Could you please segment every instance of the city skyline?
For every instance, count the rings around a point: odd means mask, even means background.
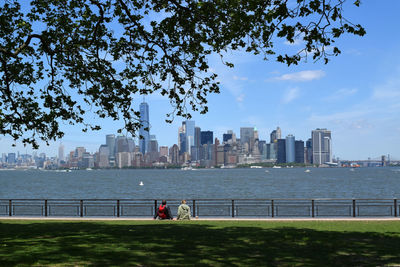
[[[240,127],[240,136],[230,129],[224,134],[221,140],[214,136],[212,131],[201,131],[201,127],[197,126],[193,120],[186,120],[178,130],[177,143],[171,146],[159,146],[155,135],[151,135],[149,129],[142,135],[149,136],[148,145],[144,144],[145,138],[140,139],[137,146],[131,137],[120,135],[109,134],[105,136],[105,141],[95,153],[91,153],[83,146],[77,147],[64,156],[64,145],[60,144],[58,151],[58,157],[53,157],[42,153],[38,154],[2,153],[0,160],[2,167],[9,168],[34,168],[55,169],[59,168],[76,169],[107,168],[127,168],[132,167],[139,168],[177,166],[204,167],[208,168],[213,167],[230,168],[248,164],[314,164],[318,166],[339,166],[339,162],[332,158],[331,130],[317,128],[311,132],[311,137],[306,142],[306,148],[304,140],[296,140],[294,135],[290,134],[282,139],[280,127],[270,133],[270,142],[260,139],[258,131],[255,127]],[[145,106],[147,111],[141,114],[141,120],[146,119],[149,112],[149,106],[146,102],[142,102],[141,106]],[[386,160],[382,160],[384,165]]]
[[[400,37],[392,33],[397,32],[396,25],[397,16],[395,12],[400,6],[400,1],[389,0],[384,3],[362,1],[360,8],[353,8],[350,2],[346,7],[345,13],[355,22],[362,24],[367,29],[367,35],[363,37],[346,36],[338,44],[342,51],[341,55],[334,58],[326,65],[321,62],[314,63],[310,58],[308,63],[288,67],[271,61],[265,62],[260,57],[237,53],[229,53],[225,57],[235,64],[235,68],[230,69],[222,65],[218,56],[211,56],[209,60],[213,70],[218,74],[221,85],[221,94],[209,96],[209,112],[204,115],[193,113],[193,119],[204,129],[213,130],[215,136],[221,137],[228,129],[238,133],[241,126],[257,127],[261,139],[268,140],[269,133],[279,125],[282,129],[282,136],[292,134],[305,141],[309,136],[309,130],[324,127],[335,133],[333,154],[344,159],[368,159],[390,154],[394,158],[400,158],[400,128],[398,124],[400,93],[400,51],[399,47]],[[183,120],[177,117],[172,124],[165,124],[165,114],[171,111],[169,101],[158,95],[151,95],[145,97],[150,106],[151,134],[156,135],[160,146],[176,144],[177,130]],[[115,130],[121,123],[106,119],[102,122],[103,130],[96,132],[81,133],[80,127],[63,125],[66,135],[61,141],[65,147],[65,151],[69,151],[78,146],[86,146],[91,153],[97,150],[106,134],[116,134]],[[1,136],[0,149],[3,153],[8,152],[32,153],[31,147],[24,148],[17,140],[17,148],[12,148],[13,138]],[[43,142],[38,151],[56,155],[60,141],[55,141],[47,148]],[[294,52],[299,47],[295,44],[277,44],[283,48]],[[143,97],[138,95],[134,104],[137,111]]]
[[[388,156],[395,160],[399,160],[391,154],[376,155],[375,157],[357,158],[352,159],[348,158],[342,158],[336,155],[332,148],[331,131],[324,128],[318,128],[309,130],[309,136],[298,138],[296,133],[282,132],[282,128],[278,126],[269,133],[260,134],[256,127],[249,127],[243,126],[237,131],[230,129],[218,135],[211,129],[204,129],[200,127],[192,120],[182,120],[181,122],[182,126],[178,127],[175,142],[168,144],[159,144],[157,136],[151,132],[146,131],[146,135],[149,136],[149,141],[153,140],[157,141],[157,146],[170,148],[175,145],[180,146],[180,136],[184,127],[186,132],[186,125],[190,124],[193,130],[189,130],[189,135],[192,139],[185,139],[185,143],[194,139],[194,129],[197,128],[201,129],[201,133],[210,133],[210,137],[206,136],[214,141],[215,137],[222,143],[226,135],[238,134],[237,137],[241,143],[248,142],[252,139],[254,139],[254,131],[257,132],[260,141],[264,141],[272,143],[274,137],[276,142],[278,139],[283,140],[286,144],[288,137],[293,139],[293,142],[302,141],[304,149],[307,149],[306,141],[315,139],[314,132],[328,132],[329,138],[328,144],[329,152],[328,161],[331,161],[335,157],[346,160],[363,160],[369,158],[374,159],[378,159],[384,156]],[[104,141],[97,144],[93,144],[93,151],[90,146],[88,147],[83,143],[79,143],[74,147],[70,146],[66,147],[64,142],[60,142],[45,148],[55,147],[57,146],[56,150],[48,152],[43,151],[39,148],[38,150],[25,150],[21,151],[14,147],[9,151],[0,151],[0,155],[9,153],[30,154],[46,154],[46,157],[60,158],[60,149],[62,149],[64,157],[71,151],[73,151],[80,147],[84,147],[88,153],[93,154],[97,152],[101,152],[103,146],[113,147],[111,149],[107,149],[107,155],[111,156],[111,150],[118,149],[118,138],[126,138],[133,141],[135,146],[141,151],[145,139],[133,138],[129,136],[120,134],[111,133],[103,136]],[[291,151],[289,156],[292,160],[294,157],[294,151]],[[149,107],[148,103],[140,103],[142,104],[146,104],[147,114],[149,111]],[[190,142],[191,146],[195,144],[195,141]],[[184,151],[190,153],[187,147]],[[289,162],[287,157],[285,154],[285,160]],[[323,162],[321,159],[316,162]],[[151,123],[151,118],[148,122]],[[242,134],[245,139],[242,139]],[[320,152],[322,150],[319,146]],[[287,154],[289,152],[285,149]]]

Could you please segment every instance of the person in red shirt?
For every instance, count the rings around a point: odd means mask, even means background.
[[[163,220],[167,219],[172,220],[173,218],[171,211],[169,206],[167,206],[166,201],[167,200],[162,200],[162,204],[160,205],[156,211],[154,218],[155,219]]]

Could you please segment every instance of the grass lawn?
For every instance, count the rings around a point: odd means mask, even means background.
[[[400,265],[400,221],[394,221],[270,221],[191,221],[187,222],[167,221],[36,221],[0,220],[0,266],[41,266],[45,265],[58,266],[157,266],[161,265],[180,266],[202,265],[209,266],[229,266],[233,265],[246,266],[381,266]]]

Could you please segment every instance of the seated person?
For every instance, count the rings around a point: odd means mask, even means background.
[[[181,204],[178,209],[177,220],[190,220],[191,218],[190,207],[186,204],[186,200],[182,200],[181,203]]]
[[[154,219],[157,219],[162,220],[167,219],[172,220],[173,218],[172,214],[170,210],[170,207],[166,205],[166,200],[162,200],[162,203],[158,208],[155,214]]]

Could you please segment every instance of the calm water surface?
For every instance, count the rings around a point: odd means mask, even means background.
[[[306,173],[304,168],[280,169],[262,168],[264,169],[203,169],[190,171],[176,170],[102,170],[62,172],[33,170],[21,171],[17,170],[13,171],[4,170],[0,172],[0,199],[33,198],[47,199],[58,198],[75,198],[79,199],[96,198],[108,198],[113,199],[136,198],[156,199],[165,198],[185,198],[189,199],[212,198],[351,198],[400,198],[400,168],[361,168],[351,171],[347,168],[310,168],[310,172]],[[142,181],[144,186],[138,185]]]

